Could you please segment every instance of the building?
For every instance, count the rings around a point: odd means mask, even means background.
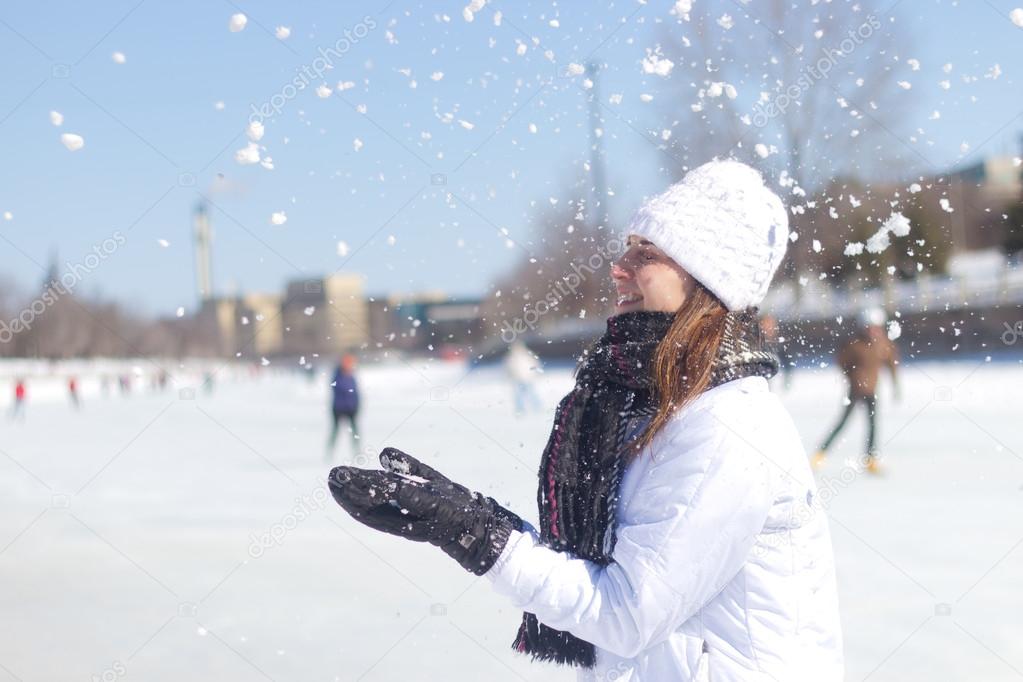
[[[283,323],[281,306],[282,300],[280,294],[255,293],[243,295],[239,300],[236,323],[236,336],[241,348],[236,350],[244,353],[246,348],[253,355],[268,356],[280,353],[283,347]]]
[[[986,158],[981,162],[950,172],[949,177],[953,183],[957,181],[977,186],[983,190],[984,194],[992,199],[1006,201],[1019,197],[1023,185],[1021,185],[1021,169],[1012,157],[1004,156]]]
[[[283,339],[283,322],[281,318],[281,297],[276,294],[252,293],[238,297],[210,298],[204,301],[196,317],[197,329],[195,333],[199,338],[193,340],[214,354],[224,356],[257,357],[271,356],[281,352]]]
[[[347,274],[335,274],[327,277],[295,280],[288,283],[284,301],[281,306],[282,330],[282,352],[289,355],[336,355],[362,346],[369,341],[369,321],[367,305],[363,295],[364,279],[361,275]]]
[[[369,302],[370,337],[377,348],[394,348],[409,351],[442,351],[448,349],[465,349],[482,343],[481,299],[451,298],[441,292],[434,291],[415,294],[372,297]]]
[[[1005,238],[1005,223],[1001,216],[1011,204],[1019,201],[1023,195],[1023,170],[1012,157],[1006,156],[989,157],[973,165],[954,170],[948,174],[948,193],[950,201],[957,211],[951,215],[949,222],[953,251],[973,251],[1000,247]]]

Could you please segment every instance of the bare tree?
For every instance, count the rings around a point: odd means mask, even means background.
[[[693,3],[688,19],[666,29],[662,56],[655,55],[652,60],[668,59],[675,65],[669,78],[673,154],[693,165],[715,156],[738,155],[783,179],[795,196],[788,203],[800,203],[805,194],[816,193],[836,177],[895,178],[923,160],[912,148],[912,111],[917,105],[910,88],[917,64],[900,23],[886,12],[892,3],[855,0],[812,2],[808,0],[758,0],[754,3]],[[790,277],[804,270],[809,259],[809,239],[791,250],[785,269]],[[798,211],[791,219],[798,233],[807,221]]]
[[[486,322],[486,333],[492,338],[515,325],[532,331],[560,326],[571,320],[593,321],[605,314],[610,294],[608,275],[611,261],[621,253],[617,236],[592,224],[587,208],[588,182],[581,180],[562,191],[557,201],[536,211],[531,221],[535,237],[527,243],[529,250],[536,255],[531,257],[524,256],[508,273],[497,280],[493,291],[484,302],[481,309]]]
[[[912,86],[914,63],[907,37],[893,18],[873,11],[861,1],[760,0],[752,4],[723,3],[738,16],[718,15],[723,5],[696,4],[690,20],[670,30],[664,53],[677,63],[678,70],[669,81],[673,87],[672,112],[682,112],[675,125],[683,134],[674,136],[675,144],[700,158],[731,153],[740,143],[746,150],[762,143],[772,155],[762,163],[787,172],[804,190],[816,189],[833,177],[893,170],[893,160],[916,165],[922,160],[909,149],[906,117],[917,101],[904,85]]]

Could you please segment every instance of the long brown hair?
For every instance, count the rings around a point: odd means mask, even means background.
[[[677,411],[701,394],[709,386],[717,353],[724,334],[727,310],[717,297],[697,282],[695,287],[676,314],[668,331],[655,350],[652,368],[654,380],[654,395],[658,402],[657,411],[640,437],[633,441],[629,455],[634,456],[653,439]]]

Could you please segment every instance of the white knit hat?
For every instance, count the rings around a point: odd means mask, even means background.
[[[778,196],[766,187],[759,172],[746,164],[733,160],[714,160],[690,171],[682,180],[648,201],[634,215],[627,232],[650,240],[721,300],[730,312],[761,304],[773,277],[784,256],[788,241],[788,222],[786,210]]]

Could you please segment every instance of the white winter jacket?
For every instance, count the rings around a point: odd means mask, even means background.
[[[495,566],[487,573],[496,590],[549,626],[569,632],[597,646],[597,666],[579,672],[579,680],[646,682],[803,682],[831,682],[843,678],[842,652],[832,548],[827,524],[801,442],[789,415],[762,377],[746,377],[711,388],[678,413],[628,467],[621,485],[613,563],[606,567],[540,546],[534,528],[514,532]]]

